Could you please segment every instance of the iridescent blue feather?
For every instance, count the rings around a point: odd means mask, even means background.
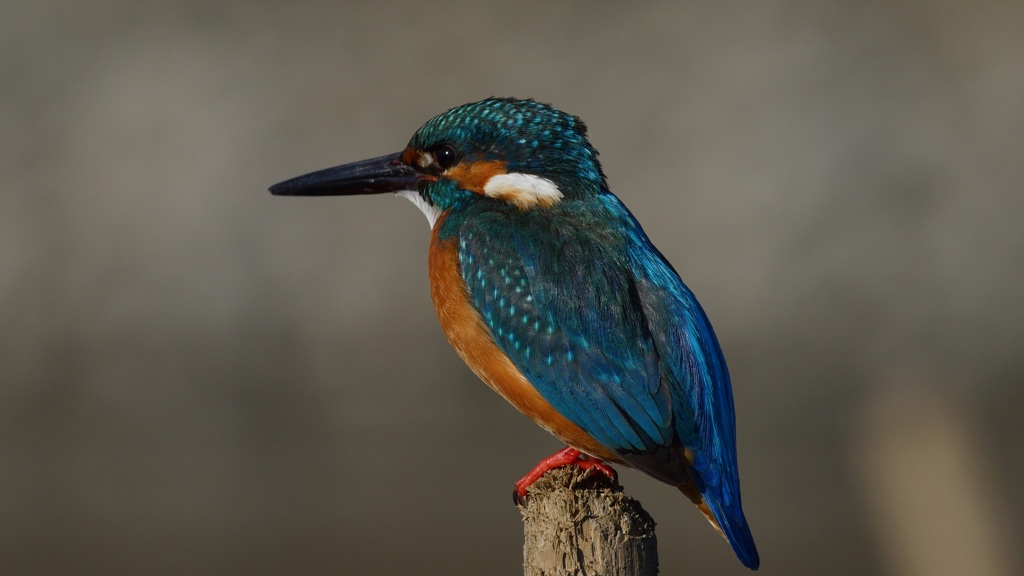
[[[459,236],[461,271],[472,299],[499,346],[548,402],[561,414],[634,465],[669,483],[683,481],[659,461],[659,448],[682,444],[693,452],[697,486],[743,563],[756,565],[756,550],[740,507],[735,446],[735,426],[729,374],[712,327],[693,294],[652,244],[634,218],[615,196],[605,190],[598,201],[565,201],[548,210],[523,210],[479,201],[463,209],[446,227],[446,233]]]

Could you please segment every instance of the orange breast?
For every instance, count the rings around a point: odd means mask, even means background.
[[[489,329],[471,302],[460,272],[457,241],[440,241],[436,235],[447,215],[442,215],[434,226],[429,253],[429,270],[432,299],[443,330],[450,343],[475,374],[525,415],[567,444],[595,457],[614,462],[621,462],[617,455],[604,447],[583,430],[559,414],[536,390],[502,350],[495,344]]]

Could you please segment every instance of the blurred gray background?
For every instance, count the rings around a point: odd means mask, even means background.
[[[400,150],[423,121],[450,107],[492,95],[534,97],[585,118],[612,185],[701,299],[717,329],[733,372],[745,505],[767,574],[1021,574],[1024,537],[1024,354],[1024,230],[1024,4],[1019,2],[657,3],[497,3],[107,2],[6,2],[0,27],[0,574],[519,574],[522,525],[509,497],[513,481],[560,445],[478,382],[448,347],[434,318],[426,278],[427,227],[416,208],[393,197],[295,199],[270,197],[267,185],[307,171]],[[657,519],[664,574],[743,574],[731,551],[677,491],[628,470],[621,480]]]

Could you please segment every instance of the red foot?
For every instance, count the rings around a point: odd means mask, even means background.
[[[527,489],[548,471],[567,466],[574,465],[583,470],[594,470],[617,482],[617,472],[602,461],[583,454],[578,449],[567,447],[544,459],[525,476],[516,482],[513,497],[514,502],[519,506],[525,502]]]

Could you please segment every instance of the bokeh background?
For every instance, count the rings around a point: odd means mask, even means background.
[[[677,3],[392,3],[135,1],[61,2],[4,2],[0,33],[0,574],[516,574],[521,572],[521,524],[509,497],[513,480],[559,445],[477,381],[445,343],[430,303],[426,275],[427,228],[415,207],[392,197],[296,199],[270,197],[266,186],[302,172],[399,150],[424,120],[450,107],[494,95],[533,96],[587,120],[611,184],[699,296],[714,322],[733,371],[745,506],[760,549],[764,574],[1021,574],[1024,525],[1024,305],[1024,4],[1013,1]],[[696,511],[672,489],[626,471],[622,482],[658,520],[664,574],[741,574],[745,571]]]

